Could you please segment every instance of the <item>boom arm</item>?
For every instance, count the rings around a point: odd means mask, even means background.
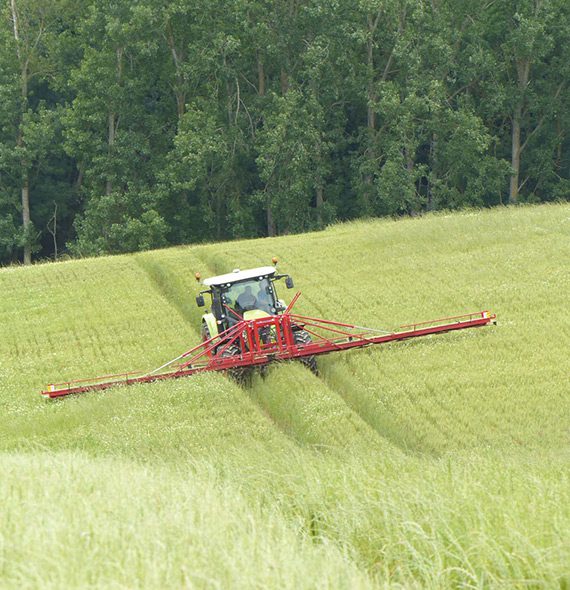
[[[51,384],[41,394],[48,398],[56,398],[78,393],[103,390],[120,385],[129,385],[178,378],[208,371],[226,371],[230,369],[265,365],[271,362],[295,359],[397,341],[488,325],[496,322],[496,315],[488,311],[484,311],[401,326],[399,330],[389,332],[295,314],[290,311],[301,294],[297,293],[285,312],[279,316],[271,316],[250,320],[241,320],[229,329],[200,344],[159,368],[149,373],[128,373],[105,376],[93,379]],[[313,341],[301,344],[295,341],[294,332],[302,328],[312,336]],[[223,356],[224,351],[237,346],[242,353],[232,356]],[[268,333],[274,336],[268,340],[261,335]]]

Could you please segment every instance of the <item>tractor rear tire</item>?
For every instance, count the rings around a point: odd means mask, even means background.
[[[232,379],[236,382],[241,385],[245,384],[250,373],[250,369],[246,367],[240,367],[236,368],[226,369],[226,374]],[[239,347],[233,344],[228,347],[222,352],[221,356],[225,358],[229,357],[238,356],[241,354]]]
[[[299,330],[294,332],[294,340],[296,345],[304,345],[312,343],[312,339],[310,335],[307,331],[303,330]],[[316,375],[318,376],[318,369],[316,360],[315,356],[308,356],[306,357],[300,357],[298,360],[308,368]]]

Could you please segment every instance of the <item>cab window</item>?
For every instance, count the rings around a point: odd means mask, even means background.
[[[273,313],[274,304],[273,295],[273,290],[269,279],[265,278],[259,280],[255,279],[232,284],[228,288],[224,294],[225,304],[234,309],[239,313],[253,309],[259,309],[268,313]]]

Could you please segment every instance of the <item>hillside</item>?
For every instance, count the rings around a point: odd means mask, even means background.
[[[0,587],[198,587],[336,587],[567,587],[570,583],[570,430],[568,294],[570,290],[570,206],[558,205],[342,224],[314,234],[180,248],[0,271]],[[277,366],[245,388],[215,374],[46,402],[37,394],[47,382],[157,366],[198,342],[200,311],[194,304],[196,270],[206,275],[266,264],[275,254],[301,291],[300,312],[387,329],[412,321],[490,308],[498,314],[498,326],[321,357],[319,378],[296,363]]]

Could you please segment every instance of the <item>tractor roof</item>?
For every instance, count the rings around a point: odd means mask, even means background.
[[[262,267],[251,269],[240,271],[242,270],[237,269],[230,273],[204,279],[203,284],[207,286],[218,286],[261,277],[271,277],[276,273],[277,269],[271,266]]]

